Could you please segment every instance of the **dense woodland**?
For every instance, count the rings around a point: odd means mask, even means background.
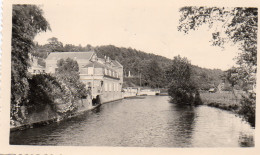
[[[169,84],[166,79],[165,75],[165,71],[171,66],[172,60],[165,57],[153,54],[148,53],[138,50],[132,48],[118,47],[112,45],[98,46],[94,47],[90,45],[87,45],[83,47],[80,45],[76,46],[76,45],[67,44],[63,45],[58,39],[53,37],[49,39],[49,43],[44,45],[40,45],[36,44],[34,52],[34,55],[42,58],[39,63],[44,66],[44,60],[47,56],[49,52],[53,51],[60,52],[66,52],[89,51],[93,50],[97,53],[98,57],[102,57],[106,56],[118,61],[124,66],[124,86],[140,86],[140,83],[143,87],[162,88],[166,88]],[[222,81],[223,71],[219,69],[208,69],[197,66],[192,65],[191,69],[192,71],[192,78],[201,90],[208,90],[209,88],[216,87]],[[131,76],[129,78],[129,70]]]

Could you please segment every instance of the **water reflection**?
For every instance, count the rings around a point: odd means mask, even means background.
[[[177,119],[173,119],[171,123],[167,124],[169,125],[169,129],[172,129],[173,132],[171,132],[167,135],[170,137],[172,137],[173,140],[174,138],[174,142],[178,142],[178,144],[172,144],[179,147],[183,147],[192,146],[192,137],[194,129],[195,112],[195,108],[191,106],[185,106],[177,105],[174,104],[171,106],[172,114],[171,118],[175,117]]]
[[[240,132],[239,141],[240,146],[243,147],[254,147],[254,136],[252,135],[247,134]]]
[[[168,96],[151,96],[144,99],[135,99],[119,101],[111,103],[104,104],[94,110],[85,113],[81,115],[59,123],[56,123],[43,127],[14,132],[10,133],[10,144],[33,145],[62,145],[105,146],[130,146],[153,147],[242,147],[254,146],[254,129],[233,114],[222,110],[205,106],[194,107],[190,106],[179,106],[168,102]]]

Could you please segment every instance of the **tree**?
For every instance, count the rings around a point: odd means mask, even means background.
[[[166,73],[166,77],[169,83],[168,90],[168,92],[171,98],[171,102],[179,104],[200,104],[200,100],[199,93],[195,84],[192,80],[191,77],[191,65],[187,58],[181,58],[180,56],[176,56],[173,60],[171,66],[167,69]]]
[[[51,37],[53,38],[49,38],[48,41],[49,43],[47,45],[50,51],[52,52],[63,51],[63,43],[57,40],[59,39],[55,37]]]
[[[38,6],[32,5],[13,5],[12,16],[12,29],[11,52],[11,109],[11,116],[13,119],[17,119],[17,113],[19,112],[19,108],[21,104],[27,102],[27,97],[29,89],[27,69],[29,66],[29,55],[32,51],[34,46],[33,38],[40,32],[50,29],[49,25],[47,21],[43,16],[43,12]]]
[[[51,108],[55,111],[57,110],[55,106],[55,100],[62,98],[63,98],[64,94],[64,90],[62,88],[60,84],[57,80],[57,78],[48,74],[36,74],[38,75],[33,75],[32,78],[28,79],[30,90],[28,96],[28,103],[25,104],[28,111],[28,114],[30,114],[34,112],[38,112],[43,111],[46,107],[46,105],[50,105]]]
[[[237,74],[237,78],[241,80],[245,85],[251,85],[256,86],[257,58],[257,43],[258,21],[258,8],[252,8],[238,7],[234,8],[216,7],[183,7],[179,10],[182,14],[180,18],[180,23],[178,27],[179,31],[184,31],[182,32],[187,33],[191,30],[197,30],[200,26],[204,24],[208,24],[209,28],[214,28],[215,30],[212,34],[212,45],[217,46],[223,47],[226,43],[231,41],[235,44],[239,45],[240,52],[236,59],[239,66],[236,68]],[[242,113],[246,110],[243,109],[252,108],[248,111],[253,111],[255,106],[255,98],[251,96],[255,96],[255,92],[249,92],[244,98],[241,102],[241,109],[240,114],[244,114],[243,115],[246,120],[248,117],[248,113]],[[246,104],[242,103],[249,102]],[[232,76],[232,81],[234,79]]]
[[[255,126],[255,118],[256,102],[256,94],[254,93],[249,93],[248,96],[242,96],[241,103],[242,107],[238,112],[238,114],[242,115],[244,119],[245,120],[249,122],[254,128]]]
[[[163,78],[164,72],[159,66],[158,62],[155,60],[151,60],[150,62],[145,65],[147,66],[143,69],[142,73],[143,79],[147,84],[149,86],[153,88],[155,88],[162,87],[164,83],[164,79]]]
[[[232,92],[237,99],[236,93],[235,95],[234,89],[235,85],[239,84],[239,80],[240,81],[238,77],[238,75],[237,68],[233,67],[231,68],[226,71],[226,77],[227,81],[231,84]]]
[[[54,75],[52,74],[40,74],[34,75],[29,79],[28,79],[30,91],[29,91],[27,99],[29,100],[25,104],[27,110],[29,115],[34,112],[39,112],[45,110],[46,106],[49,105],[53,111],[61,115],[66,114],[73,112],[77,109],[78,101],[82,98],[87,96],[87,91],[84,84],[80,82],[79,69],[77,62],[71,59],[64,60],[62,59],[58,61],[58,67],[57,71]],[[17,120],[21,122],[24,120]],[[13,121],[16,123],[18,121]]]
[[[72,104],[70,105],[72,109],[77,107],[74,106],[77,101],[78,103],[78,100],[86,96],[87,96],[87,92],[85,84],[80,81],[79,68],[77,61],[67,58],[66,60],[62,59],[60,59],[57,63],[57,65],[58,67],[56,72],[55,75],[57,79],[61,84],[61,85],[65,91],[64,93],[66,94],[65,97],[66,102]]]
[[[241,75],[245,70],[250,71],[247,75],[246,81],[251,79],[255,76],[257,63],[257,43],[258,21],[258,8],[245,8],[239,7],[235,8],[203,7],[184,7],[179,10],[182,14],[180,18],[180,23],[177,30],[187,33],[191,30],[197,30],[201,25],[206,24],[211,28],[217,29],[212,33],[212,45],[224,47],[225,44],[231,41],[239,45],[241,52],[237,58],[237,62],[240,66],[239,70]]]

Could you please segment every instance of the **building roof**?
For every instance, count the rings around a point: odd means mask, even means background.
[[[118,61],[114,60],[112,60],[113,65],[117,67],[123,67]]]
[[[46,60],[52,60],[65,59],[69,58],[73,59],[77,58],[75,59],[85,59],[90,60],[93,55],[96,52],[92,51],[88,51],[90,52],[51,52],[48,56]]]
[[[94,65],[94,68],[105,68],[110,70],[115,71],[115,70],[111,68],[104,64],[100,63],[96,61],[92,62],[90,62],[90,63],[82,67],[82,68],[93,67]]]

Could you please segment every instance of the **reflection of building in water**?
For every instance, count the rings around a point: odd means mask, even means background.
[[[65,59],[70,58],[77,61],[79,66],[80,76],[81,81],[86,84],[87,89],[92,90],[92,98],[96,98],[98,94],[102,102],[106,102],[116,100],[122,98],[122,92],[121,92],[123,81],[123,67],[117,60],[112,60],[108,57],[102,58],[98,58],[95,52],[91,51],[92,52],[56,52],[50,53],[46,60],[46,73],[55,73],[55,69],[57,68],[57,61],[60,59]]]

